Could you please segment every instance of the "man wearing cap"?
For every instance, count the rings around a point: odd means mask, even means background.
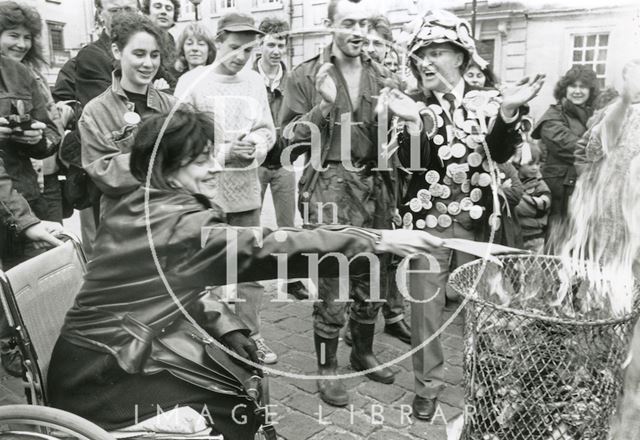
[[[305,223],[336,223],[387,229],[391,223],[394,205],[392,170],[375,170],[378,160],[378,144],[377,97],[382,89],[386,71],[364,52],[370,13],[370,2],[355,0],[330,0],[326,26],[332,29],[333,42],[320,54],[304,62],[293,70],[287,84],[281,117],[284,137],[288,139],[292,156],[306,154],[307,166],[299,183],[300,194],[299,207]],[[345,385],[336,375],[339,333],[346,320],[345,312],[349,302],[339,301],[340,281],[333,278],[319,279],[318,291],[321,301],[314,303],[314,339],[320,375],[328,377],[318,381],[320,397],[330,405],[345,406],[350,401]],[[350,277],[349,294],[352,301],[349,323],[354,341],[350,361],[353,368],[359,371],[381,367],[372,350],[375,323],[382,301],[367,301],[374,286],[367,277]],[[384,383],[392,383],[395,375],[389,368],[381,368],[367,374],[370,379]],[[321,167],[310,162],[311,156],[320,154]],[[382,258],[380,264],[384,267],[389,263]],[[384,299],[384,290],[379,297]]]
[[[200,66],[186,73],[179,79],[175,94],[198,110],[212,113],[217,127],[214,140],[221,155],[220,159],[225,165],[225,172],[219,174],[220,196],[212,202],[224,209],[229,225],[243,227],[260,227],[261,187],[258,175],[258,168],[275,142],[275,130],[264,81],[256,71],[244,68],[250,58],[256,38],[263,33],[257,29],[253,18],[248,14],[232,12],[220,18],[215,42],[217,51],[216,62],[211,66]],[[264,290],[260,282],[238,284],[238,300],[235,311],[249,328],[265,363],[275,363],[278,357],[265,343],[260,333],[260,311]]]
[[[476,89],[466,85],[461,75],[470,59],[480,65],[486,64],[476,54],[468,23],[448,12],[435,10],[430,12],[410,27],[410,68],[418,83],[418,90],[409,97],[396,92],[389,93],[387,101],[391,112],[412,124],[400,129],[398,134],[399,158],[403,165],[413,171],[405,194],[400,203],[403,227],[424,229],[442,238],[474,239],[477,227],[488,220],[493,200],[490,186],[496,163],[502,163],[510,158],[521,138],[515,130],[520,108],[537,94],[543,84],[543,77],[538,75],[532,80],[523,80],[500,96],[496,90]],[[411,260],[407,291],[416,302],[412,302],[412,347],[416,347],[432,336],[442,326],[446,285],[450,271],[472,259],[468,255],[444,249],[431,252],[438,265],[421,255]],[[413,355],[416,395],[413,402],[413,414],[416,418],[430,420],[435,412],[438,395],[444,387],[443,352],[440,340],[436,338]],[[411,163],[411,137],[416,136],[415,127],[419,127],[420,163]],[[499,217],[491,216],[491,221],[499,222]]]

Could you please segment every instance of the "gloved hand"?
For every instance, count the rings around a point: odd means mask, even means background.
[[[260,363],[257,347],[254,341],[250,338],[246,336],[240,331],[235,330],[226,334],[222,338],[223,343],[240,356],[255,363]],[[248,370],[252,371],[255,369],[247,364],[233,357],[234,360]]]

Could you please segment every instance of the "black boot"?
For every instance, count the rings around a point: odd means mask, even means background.
[[[372,351],[375,326],[374,324],[362,324],[350,319],[349,324],[351,328],[353,343],[350,359],[351,366],[357,371],[368,370],[379,366],[380,362],[376,358]],[[386,368],[366,374],[369,379],[386,384],[390,384],[394,382],[395,376],[393,372],[387,368]]]
[[[411,329],[409,325],[403,319],[397,322],[389,324],[385,324],[384,332],[398,339],[407,344],[411,344]]]
[[[325,376],[333,376],[337,375],[337,351],[339,338],[327,339],[320,336],[314,333],[314,340],[318,364],[319,374]],[[317,379],[317,384],[321,399],[325,402],[333,406],[344,407],[349,403],[349,397],[343,381],[337,378]],[[321,357],[324,353],[324,359]]]

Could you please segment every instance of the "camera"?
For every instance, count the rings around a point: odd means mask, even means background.
[[[30,115],[26,114],[27,115],[21,115],[13,114],[4,117],[8,122],[7,127],[14,129],[19,129],[23,131],[31,129],[32,120]]]

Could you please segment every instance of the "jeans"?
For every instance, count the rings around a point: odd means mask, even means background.
[[[284,168],[269,168],[263,165],[259,169],[259,177],[261,184],[261,197],[264,204],[264,198],[266,190],[270,186],[276,217],[278,227],[294,227],[295,203],[295,173]]]
[[[260,337],[260,310],[262,305],[264,293],[264,287],[258,282],[248,282],[238,284],[238,288],[237,297],[244,302],[236,302],[235,309],[237,315],[250,330],[250,335],[255,338]],[[227,214],[228,225],[242,227],[260,226],[260,208],[254,210]]]

